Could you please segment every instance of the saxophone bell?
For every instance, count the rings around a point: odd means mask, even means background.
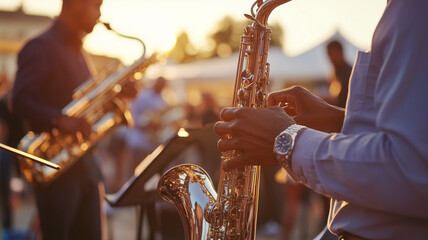
[[[214,216],[213,205],[216,201],[217,195],[214,189],[211,179],[204,169],[196,165],[184,164],[173,168],[163,175],[162,179],[158,184],[158,192],[163,199],[169,203],[173,204],[178,208],[178,212],[183,224],[186,239],[190,239],[194,240],[199,239],[204,239],[200,236],[207,236],[210,234],[209,229],[209,221],[206,220]],[[207,214],[211,215],[207,218]]]

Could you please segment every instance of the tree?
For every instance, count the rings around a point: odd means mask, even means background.
[[[243,29],[248,25],[249,25],[253,22],[248,19],[240,20],[236,20],[229,16],[227,16],[219,21],[218,25],[218,29],[213,33],[209,35],[209,38],[213,40],[215,44],[211,57],[215,57],[218,56],[222,57],[230,55],[233,52],[239,51],[240,43],[241,40],[240,37],[243,33]],[[270,46],[275,46],[282,47],[284,31],[279,23],[275,23],[269,26],[272,30]]]
[[[170,54],[171,59],[179,63],[183,63],[190,62],[196,60],[197,56],[197,51],[196,49],[191,42],[187,34],[184,30],[177,35],[176,42],[174,46],[171,50],[169,54]]]
[[[243,29],[248,25],[252,24],[252,21],[248,19],[236,20],[230,16],[226,16],[218,22],[216,31],[208,35],[208,38],[212,44],[212,46],[208,46],[204,49],[198,51],[191,42],[186,32],[181,32],[177,37],[176,44],[170,52],[170,57],[175,61],[179,63],[184,63],[207,58],[218,57],[226,57],[235,52],[239,51],[241,36],[243,33]],[[269,25],[272,31],[270,46],[274,46],[283,47],[283,40],[284,32],[281,25],[278,23],[274,23]]]

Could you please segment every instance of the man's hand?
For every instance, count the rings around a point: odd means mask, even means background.
[[[218,149],[221,151],[236,150],[239,154],[235,157],[227,161],[223,166],[226,171],[246,165],[278,165],[273,152],[274,141],[276,136],[295,122],[292,118],[287,115],[282,108],[278,107],[259,109],[247,108],[243,107],[241,108],[226,108],[222,110],[220,116],[223,121],[217,122],[214,128],[216,133],[222,138],[218,143]]]
[[[135,99],[138,93],[137,86],[136,88],[136,84],[134,81],[130,81],[128,82],[122,86],[121,90],[118,95],[119,98],[132,99],[130,100]]]
[[[314,129],[330,133],[333,132],[340,132],[343,124],[344,114],[344,109],[330,105],[319,97],[313,94],[303,87],[295,86],[284,90],[271,93],[268,98],[268,106],[280,106],[291,116],[292,116],[297,123]]]
[[[62,133],[66,134],[75,135],[79,132],[81,133],[84,139],[88,139],[91,132],[91,127],[89,123],[83,118],[74,117],[70,117],[65,115],[62,115],[54,119],[54,126]]]

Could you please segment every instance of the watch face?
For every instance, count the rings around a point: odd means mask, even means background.
[[[292,139],[290,135],[286,134],[281,134],[276,140],[275,145],[275,149],[276,153],[281,154],[287,154],[289,151],[291,147]]]

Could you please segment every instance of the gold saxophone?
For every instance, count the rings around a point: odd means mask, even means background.
[[[77,138],[77,142],[73,136],[60,134],[58,131],[46,132],[35,134],[32,132],[27,133],[21,141],[18,147],[20,150],[47,160],[60,166],[61,170],[56,170],[28,159],[23,159],[20,163],[20,167],[26,180],[31,183],[38,186],[47,184],[51,182],[64,172],[108,132],[115,126],[122,124],[133,125],[132,117],[124,101],[117,97],[117,95],[125,84],[130,81],[135,81],[134,75],[138,72],[142,73],[152,64],[158,62],[158,58],[155,54],[148,58],[143,54],[140,58],[131,65],[118,72],[111,75],[100,83],[91,79],[79,86],[75,91],[72,102],[62,109],[62,114],[69,116],[80,117],[85,118],[92,127],[89,138],[85,140]]]
[[[215,191],[211,179],[203,169],[196,165],[184,164],[175,167],[167,171],[161,178],[158,184],[158,192],[164,200],[175,205],[181,218],[187,240],[200,240],[204,239],[221,240],[225,239],[242,240],[256,239],[256,224],[259,193],[260,171],[260,166],[247,166],[227,172],[220,170],[220,180],[217,193]],[[291,0],[257,0],[252,6],[250,15],[244,15],[254,23],[246,27],[242,36],[233,99],[233,106],[240,107],[264,108],[266,104],[266,93],[269,82],[269,64],[267,60],[271,29],[266,25],[270,13],[277,7]],[[223,163],[238,153],[232,151],[222,152],[221,169]],[[252,10],[257,6],[256,13]]]

